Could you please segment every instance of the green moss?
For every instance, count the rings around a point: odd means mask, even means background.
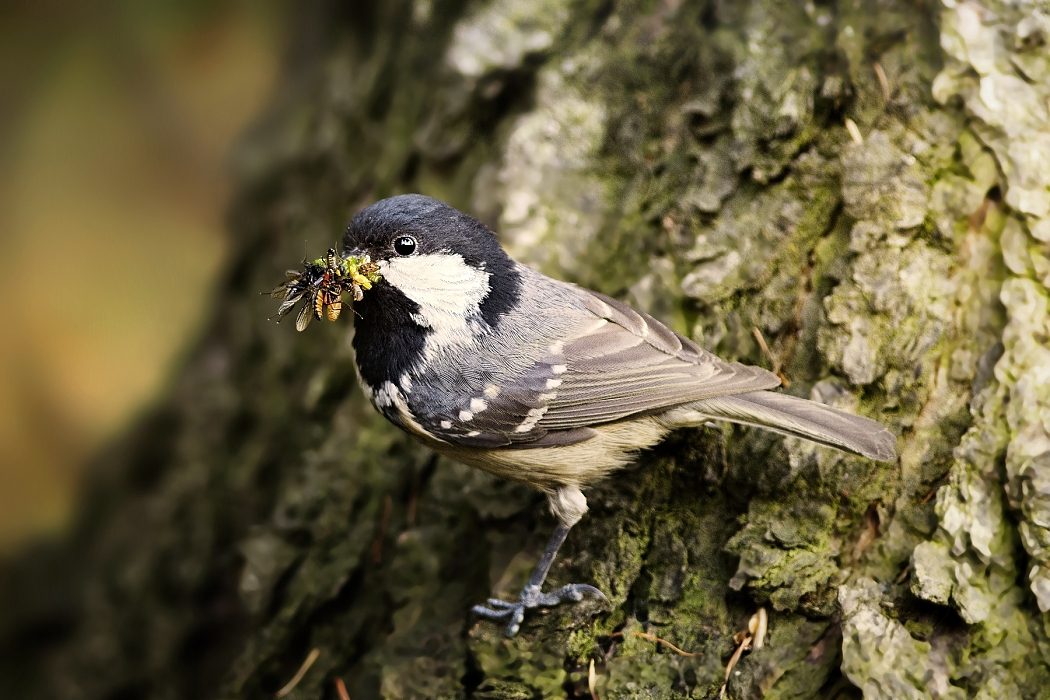
[[[870,698],[884,699],[913,698],[917,700],[928,697],[931,686],[937,687],[940,694],[959,699],[965,697],[961,689],[952,687],[948,683],[951,666],[947,659],[940,660],[940,664],[932,657],[930,644],[914,639],[900,622],[888,618],[883,612],[883,594],[876,582],[862,577],[855,584],[841,586],[839,597],[843,612],[842,672]]]
[[[527,698],[537,696],[548,698],[566,697],[563,687],[567,677],[564,668],[564,649],[555,643],[536,644],[535,640],[487,638],[483,640],[475,637],[471,645],[485,679],[479,687],[480,691],[491,697],[507,698],[520,697],[519,693],[528,692]]]
[[[797,484],[794,489],[780,491],[772,499],[752,499],[746,525],[727,543],[727,550],[740,557],[738,570],[728,584],[737,591],[746,586],[763,600],[768,600],[777,611],[794,611],[801,607],[811,613],[830,615],[833,596],[832,579],[838,572],[831,546],[831,530],[836,510],[827,505],[816,492]]]
[[[728,688],[731,697],[747,700],[761,698],[776,698],[780,700],[791,698],[814,697],[834,671],[840,658],[839,649],[841,639],[837,627],[822,620],[811,620],[801,616],[773,614],[770,619],[769,634],[763,649],[755,651],[743,659],[732,676]]]

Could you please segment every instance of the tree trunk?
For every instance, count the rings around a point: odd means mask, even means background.
[[[229,219],[236,253],[216,298],[213,319],[162,403],[95,463],[74,535],[5,564],[0,585],[0,697],[70,699],[269,698],[314,659],[287,699],[336,698],[339,678],[353,699],[589,697],[588,671],[600,698],[717,697],[740,632],[761,607],[770,613],[766,644],[742,656],[728,677],[733,698],[1037,698],[1049,688],[1050,528],[1050,264],[1049,15],[1017,2],[867,2],[527,0],[400,0],[321,7],[302,28],[282,98],[235,153],[241,189]],[[304,236],[326,248],[356,210],[381,197],[414,190],[438,197],[489,222],[513,256],[548,273],[617,296],[667,321],[725,358],[772,367],[788,389],[874,417],[901,435],[899,462],[882,465],[756,430],[721,426],[680,432],[589,493],[591,512],[570,534],[547,583],[592,582],[610,597],[530,615],[516,639],[469,615],[470,605],[520,588],[555,522],[538,494],[431,455],[373,413],[356,387],[347,322],[315,324],[304,333],[266,321],[276,304],[264,295],[301,257]]]

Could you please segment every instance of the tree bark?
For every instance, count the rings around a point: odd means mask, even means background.
[[[216,296],[213,318],[161,404],[95,462],[74,534],[6,563],[0,577],[0,695],[14,699],[271,698],[312,655],[315,661],[285,698],[336,698],[339,678],[353,699],[589,697],[589,667],[600,698],[713,698],[719,694],[738,633],[761,607],[769,612],[767,644],[744,655],[728,676],[733,698],[1038,698],[1050,687],[1045,609],[1050,608],[1050,267],[1049,14],[1020,3],[699,1],[404,0],[319,7],[302,27],[281,98],[236,151],[241,191],[229,215],[235,256]],[[500,626],[468,616],[471,605],[518,590],[555,523],[537,493],[432,456],[373,413],[356,386],[347,322],[316,324],[303,333],[266,321],[275,304],[263,296],[301,256],[303,237],[329,245],[354,212],[378,198],[414,190],[440,198],[489,222],[513,256],[550,274],[626,299],[725,357],[776,369],[790,391],[875,417],[901,435],[899,462],[884,465],[751,429],[719,427],[682,431],[588,494],[591,511],[570,534],[547,585],[590,581],[610,597],[528,616],[518,637],[505,640]]]

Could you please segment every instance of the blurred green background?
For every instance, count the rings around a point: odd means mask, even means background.
[[[26,539],[60,529],[68,519],[82,463],[161,391],[181,353],[197,335],[225,250],[223,216],[230,189],[225,161],[233,141],[270,98],[284,49],[288,14],[279,0],[86,0],[19,0],[0,7],[0,552],[12,550]]]

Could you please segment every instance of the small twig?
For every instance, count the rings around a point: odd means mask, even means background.
[[[885,73],[880,63],[876,61],[872,64],[880,85],[884,102],[888,103],[890,100],[890,87]]]
[[[902,583],[907,578],[911,568],[911,563],[909,562],[901,573],[898,577],[895,582],[898,584]]]
[[[945,474],[936,480],[930,491],[925,496],[920,503],[923,505],[927,504],[938,492],[940,488],[946,484],[949,480],[951,474]]]
[[[702,652],[686,652],[668,641],[648,633],[636,632],[630,633],[636,637],[663,644],[682,656],[689,657],[695,657],[702,654]],[[623,631],[611,633],[611,637],[623,637]]]
[[[761,349],[770,361],[774,372],[776,372],[778,368],[778,364],[776,359],[769,348],[760,329],[756,326],[752,328],[752,332]]]
[[[867,550],[879,535],[880,526],[876,502],[872,502],[866,510],[864,517],[864,529],[861,533],[856,543],[852,555],[853,562],[859,561]]]
[[[718,697],[720,698],[724,697],[731,673],[735,666],[739,661],[743,653],[750,645],[751,641],[751,637],[745,631],[743,638],[739,641],[738,646],[726,666],[725,677],[724,682],[720,689]]]
[[[600,700],[596,690],[596,675],[594,658],[591,658],[588,673],[588,687],[592,700]]]
[[[340,700],[350,700],[350,697],[344,682],[341,677],[337,677],[335,681],[336,690]]]
[[[859,145],[864,143],[863,137],[856,123],[851,119],[847,117],[844,121],[845,126],[851,137],[854,142]]]
[[[765,608],[761,607],[749,620],[747,629],[739,631],[733,638],[733,642],[738,645],[726,666],[724,682],[720,689],[718,698],[724,697],[732,671],[740,660],[744,651],[763,648],[768,626],[768,614]]]
[[[694,657],[699,655],[703,652],[686,652],[668,641],[647,633],[633,632],[632,634],[637,637],[651,641],[664,644],[669,648],[680,655],[687,657]]]
[[[986,197],[979,208],[968,217],[968,225],[970,230],[976,232],[981,230],[987,217],[989,207],[993,204],[992,200]]]
[[[780,378],[782,383],[785,388],[790,387],[791,383],[783,373],[778,360],[768,346],[760,330],[757,326],[752,329],[753,334],[761,349],[769,360],[772,366],[772,371]]]
[[[372,547],[372,559],[374,563],[378,564],[382,562],[383,543],[387,534],[392,508],[392,499],[388,494],[384,500],[384,507],[380,522],[378,533]]]
[[[313,648],[302,665],[290,681],[283,687],[275,693],[275,698],[280,699],[292,692],[318,658],[320,654],[320,648]]]

